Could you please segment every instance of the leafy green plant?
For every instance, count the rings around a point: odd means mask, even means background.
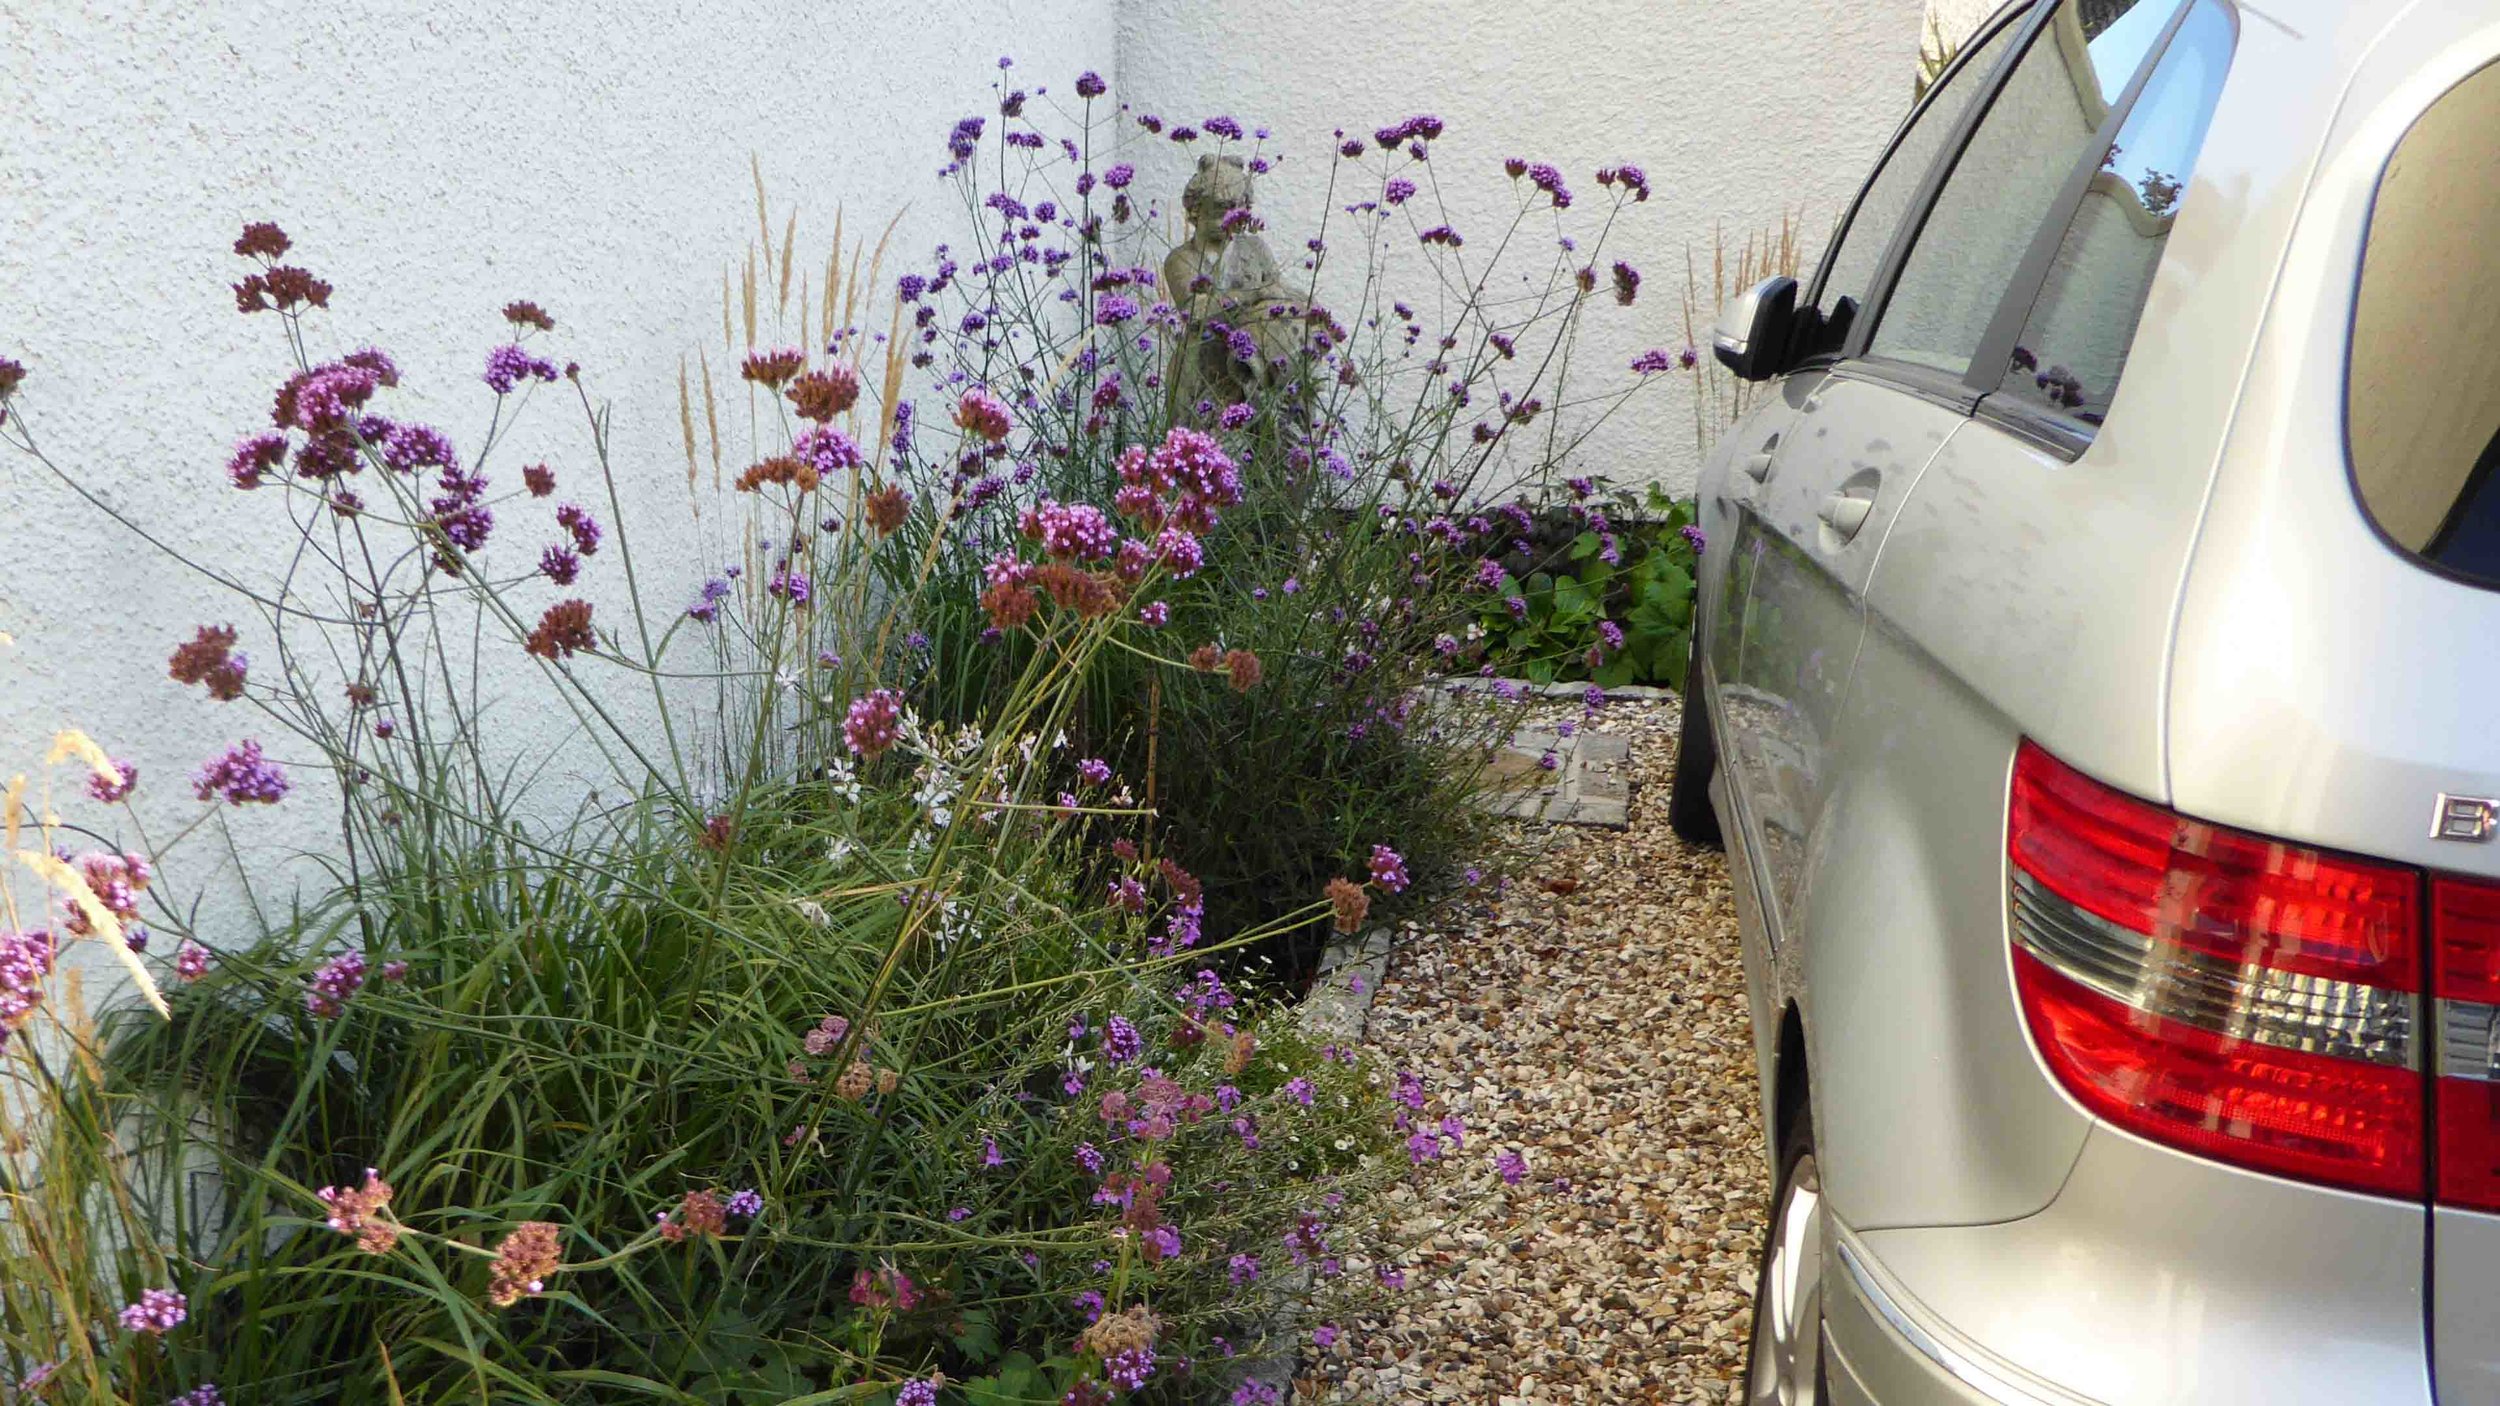
[[[1576,503],[1521,510],[1526,529],[1506,521],[1506,552],[1485,558],[1477,616],[1484,665],[1494,672],[1543,684],[1584,678],[1606,688],[1639,683],[1680,689],[1688,662],[1701,538],[1690,501],[1671,500],[1653,484],[1640,498],[1618,493],[1616,510],[1645,509],[1641,519],[1612,520],[1604,510]]]

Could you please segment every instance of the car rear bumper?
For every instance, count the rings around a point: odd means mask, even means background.
[[[2432,1396],[2423,1286],[2425,1227],[2422,1207],[2227,1168],[2103,1128],[2094,1130],[2064,1189],[2041,1213],[1986,1225],[1854,1229],[1831,1213],[1823,1287],[1834,1400],[1890,1406],[2251,1406],[2429,1406]]]
[[[2094,1406],[2085,1399],[2062,1391],[1996,1358],[1929,1314],[1881,1269],[1861,1242],[1844,1230],[1836,1235],[1824,1280],[1828,1387],[1836,1406]]]

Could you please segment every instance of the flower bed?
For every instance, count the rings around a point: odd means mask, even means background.
[[[1232,1370],[1288,1296],[1334,1304],[1398,1284],[1402,1252],[1371,1225],[1377,1189],[1465,1141],[1424,1086],[1279,1020],[1294,983],[1254,959],[1301,956],[1454,862],[1469,833],[1465,798],[1500,716],[1409,712],[1478,602],[1458,574],[1477,485],[1559,465],[1562,379],[1515,368],[1524,344],[1563,345],[1593,296],[1604,225],[1648,193],[1632,167],[1605,171],[1598,230],[1532,306],[1464,299],[1430,340],[1411,309],[1341,321],[1318,303],[1320,238],[1301,292],[1160,284],[1135,251],[1148,220],[1120,144],[1202,138],[1268,162],[1241,124],[1110,116],[1087,75],[1074,137],[1054,147],[1003,76],[994,138],[969,118],[949,142],[979,243],[899,279],[882,341],[875,268],[790,302],[790,244],[751,251],[735,365],[752,438],[727,436],[708,357],[680,403],[687,467],[730,461],[745,550],[686,597],[657,594],[619,503],[608,421],[546,308],[517,301],[481,372],[488,412],[469,443],[405,415],[395,360],[370,347],[325,354],[331,292],[274,224],[242,231],[236,308],[273,323],[288,360],[265,420],[228,457],[230,488],[296,529],[283,559],[236,569],[235,612],[169,643],[168,678],[240,720],[187,784],[204,820],[151,850],[138,808],[165,787],[72,732],[46,764],[85,792],[8,797],[9,848],[40,892],[0,912],[0,1358],[25,1396],[102,1401],[1039,1401],[1272,1399]],[[249,827],[255,806],[336,804],[335,881],[249,931],[193,921],[181,837]],[[1378,189],[1346,210],[1367,253],[1360,306],[1378,306],[1393,237],[1457,267],[1460,233],[1411,213],[1437,120],[1415,117],[1339,147],[1334,178]],[[600,769],[599,794],[552,821],[492,695],[519,681]],[[582,448],[570,463],[506,466],[511,427],[550,399],[582,416]],[[92,1018],[55,966],[71,941],[113,954],[143,999]],[[0,441],[76,484],[45,452],[18,364],[0,360]],[[1553,168],[1513,162],[1520,229],[1560,220],[1571,196]],[[1205,256],[1250,232],[1233,204]]]

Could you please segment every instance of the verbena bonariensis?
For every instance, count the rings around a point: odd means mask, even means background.
[[[17,938],[12,1021],[53,1023],[7,1047],[11,1125],[53,1130],[24,1153],[58,1195],[0,1224],[11,1370],[81,1379],[96,1400],[150,1401],[250,1381],[259,1400],[463,1391],[484,1370],[554,1399],[589,1399],[603,1380],[788,1392],[993,1375],[1012,1392],[1212,1398],[1298,1282],[1258,1264],[1310,1265],[1323,1298],[1403,1276],[1367,1207],[1374,1188],[1464,1145],[1455,1113],[1384,1101],[1386,1076],[1277,1018],[1278,999],[1213,964],[1407,884],[1413,839],[1356,814],[1345,854],[1236,878],[1300,896],[1218,930],[1174,806],[1208,740],[1176,726],[1161,765],[1100,715],[1108,659],[1169,694],[1294,716],[1327,678],[1363,700],[1317,726],[1350,750],[1409,706],[1333,651],[1342,630],[1398,660],[1430,604],[1395,585],[1436,538],[1364,476],[1385,461],[1348,445],[1428,441],[1351,405],[1286,434],[1286,391],[1200,426],[1113,405],[1095,430],[1013,363],[911,368],[915,345],[789,311],[789,258],[760,250],[737,372],[755,435],[730,449],[710,371],[680,401],[689,470],[729,456],[740,547],[690,598],[647,594],[603,411],[545,307],[516,301],[479,374],[489,408],[464,454],[450,432],[392,413],[401,368],[383,351],[313,352],[333,293],[273,226],[252,226],[236,306],[275,321],[288,360],[267,420],[229,455],[223,483],[297,529],[279,564],[206,564],[236,590],[225,610],[169,641],[168,681],[259,718],[192,781],[199,805],[336,804],[335,882],[250,920],[214,917],[131,875],[179,846],[44,871],[100,930],[141,908],[176,940],[133,963],[167,963],[170,1018],[115,1018],[102,1033],[46,998],[52,939]],[[546,735],[505,731],[515,713],[566,718],[597,795],[569,818],[525,785]],[[581,457],[505,472],[496,453],[540,394],[561,393],[584,417]],[[75,485],[39,444],[11,362],[1,435]],[[97,801],[156,803],[110,760],[90,766]],[[1156,375],[1095,360],[1072,373],[1089,408],[1111,375]],[[94,1204],[122,1208],[111,1236],[72,1235]],[[37,1254],[36,1233],[93,1247],[93,1262]],[[1343,764],[1313,777],[1357,790],[1381,775]],[[1273,626],[1253,608],[1281,598],[1303,607]],[[1083,263],[1117,267],[1101,226]],[[1254,580],[1290,558],[1308,579]]]

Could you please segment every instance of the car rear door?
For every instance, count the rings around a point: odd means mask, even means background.
[[[1964,141],[2025,24],[2017,7],[1979,36],[1907,119],[1844,221],[1801,310],[1799,365],[1779,386],[1779,397],[1731,431],[1733,459],[1707,507],[1727,572],[1709,630],[1729,785],[1773,945],[1778,945],[1797,896],[1796,880],[1826,785],[1826,744],[1856,652],[1863,590],[1891,516],[1921,465],[1968,410],[1851,376],[1844,355],[1897,242],[1925,205],[1941,161]]]

